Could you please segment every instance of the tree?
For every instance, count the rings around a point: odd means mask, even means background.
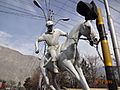
[[[30,77],[26,78],[24,85],[24,87],[28,90],[32,90],[30,89],[35,90],[37,90],[39,81],[40,71],[38,67],[33,73],[32,77]]]
[[[96,84],[96,82],[103,79],[104,80],[105,80],[104,76],[105,78],[105,74],[102,61],[98,58],[100,57],[95,56],[91,56],[87,55],[89,56],[85,56],[85,59],[84,57],[81,63],[81,67],[84,73],[86,79],[90,87],[96,87],[97,82]]]

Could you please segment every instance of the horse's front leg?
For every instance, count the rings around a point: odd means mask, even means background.
[[[83,90],[90,90],[90,89],[85,79],[81,69],[79,68],[76,67],[78,66],[74,67],[73,65],[71,61],[72,60],[65,60],[63,61],[65,66],[68,72],[69,71],[73,76],[74,77],[81,83]]]
[[[75,67],[79,75],[81,84],[82,84],[82,88],[85,90],[90,90],[89,86],[88,85],[84,75],[82,70],[80,66],[76,65],[75,66]]]
[[[88,85],[82,70],[80,64],[80,56],[78,50],[77,51],[76,56],[74,64],[74,66],[78,73],[81,80],[80,81],[82,85],[82,86],[85,90],[89,90],[90,89]]]

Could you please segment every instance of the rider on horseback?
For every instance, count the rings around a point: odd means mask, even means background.
[[[38,44],[39,42],[44,41],[47,43],[48,47],[47,49],[49,54],[51,55],[53,65],[54,69],[54,71],[53,69],[54,73],[58,73],[58,68],[56,63],[57,59],[57,52],[58,54],[57,49],[59,48],[59,44],[58,40],[60,36],[67,36],[67,33],[64,32],[59,29],[58,29],[55,28],[54,30],[53,25],[54,25],[53,21],[49,20],[48,20],[46,24],[47,28],[47,32],[43,33],[36,41],[36,45],[35,43],[36,48],[36,52],[34,53],[39,53]]]

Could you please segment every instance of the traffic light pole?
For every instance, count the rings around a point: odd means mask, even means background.
[[[99,34],[100,39],[101,43],[102,51],[104,60],[106,75],[107,81],[111,81],[111,83],[108,83],[108,89],[111,90],[117,90],[117,86],[114,75],[112,64],[112,58],[111,57],[109,48],[108,43],[107,37],[104,25],[102,14],[102,12],[100,8],[98,8],[98,18],[96,19],[96,23]]]
[[[112,42],[115,56],[116,61],[118,70],[119,80],[120,82],[120,52],[117,40],[114,27],[112,17],[111,17],[109,8],[108,1],[106,0],[104,0],[104,3],[106,11],[108,23],[108,25],[111,35]]]

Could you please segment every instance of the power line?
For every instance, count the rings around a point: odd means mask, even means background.
[[[24,4],[27,5],[32,5],[32,4],[28,2],[24,2],[27,0],[22,1],[24,0],[13,0],[17,2],[19,1]]]
[[[61,18],[64,18],[66,16],[56,13],[53,14]],[[76,22],[78,21],[72,18],[69,19],[75,22]],[[66,24],[72,25],[74,24],[68,23]],[[60,9],[62,8],[56,7]],[[44,6],[43,8],[45,8]],[[69,13],[69,12],[68,11],[68,13]],[[62,26],[63,26],[63,25],[62,24]],[[65,27],[66,27],[66,26],[65,25]]]
[[[110,7],[110,8],[119,13],[120,13],[120,11],[111,6]],[[77,2],[70,0],[69,1],[76,4]],[[104,4],[104,2],[100,0],[97,0],[100,2]],[[115,21],[115,23],[120,24],[119,22]],[[115,1],[116,1],[117,0],[115,0]]]
[[[75,3],[77,3],[71,0],[69,0],[70,2]],[[73,12],[68,12],[68,13],[76,15],[77,14],[71,13]],[[54,0],[62,4],[65,4],[61,2],[60,2],[56,0]],[[118,11],[115,9],[111,7],[113,9],[120,13],[120,11]],[[62,9],[64,8],[59,7],[58,8]],[[99,0],[99,1],[103,3],[101,0]],[[61,15],[56,14],[56,15],[61,16]],[[78,21],[76,20],[74,19],[74,21]],[[55,7],[57,7],[56,5]],[[23,9],[22,7],[21,9]],[[47,5],[47,2],[46,3]],[[26,10],[26,9],[25,8],[25,10]],[[66,9],[64,9],[64,10],[65,10]],[[62,15],[62,17],[63,17],[63,16]],[[118,23],[118,22],[117,21],[117,23]]]
[[[17,6],[6,2],[0,1],[0,2],[13,7],[20,9],[34,13],[33,12],[33,11],[20,7]]]
[[[31,17],[31,19],[41,20],[39,19],[41,18],[31,16],[29,15],[22,14],[13,12],[5,11],[0,10],[0,13],[13,14],[13,15],[22,16],[26,16]]]
[[[120,11],[118,10],[117,10],[111,6],[109,6],[109,7],[120,14]],[[114,20],[114,23],[120,24],[118,21]],[[104,2],[100,0],[97,0],[100,2],[104,4]],[[120,35],[120,33],[119,34],[118,32],[116,33]],[[105,16],[105,18],[106,18],[106,17]]]
[[[120,32],[116,32],[117,36],[118,34],[120,38]]]
[[[51,3],[50,5],[50,0],[49,1],[48,7],[50,10],[51,6],[50,8]]]
[[[29,3],[25,4],[30,6],[34,4],[29,4],[31,3],[27,4]],[[24,4],[27,2],[23,3],[25,1],[19,0],[22,1],[23,5]],[[47,18],[45,16],[46,16],[45,14],[44,17],[42,18]],[[42,11],[43,12],[45,10],[44,8]],[[47,5],[47,1],[46,4]],[[47,6],[46,7],[47,10]],[[48,13],[48,10],[47,11]],[[43,13],[43,14],[44,14],[45,13]]]
[[[22,14],[15,13],[13,12],[1,11],[1,12],[6,13],[18,15],[24,15]],[[20,8],[26,10],[26,9],[19,7],[16,8]],[[67,24],[72,25],[74,24],[67,23]],[[60,15],[56,14],[59,16],[62,16]],[[74,19],[74,21],[78,21],[76,20]],[[59,8],[61,9],[62,8],[58,7]],[[27,15],[25,16],[30,16],[28,15]],[[20,9],[19,11],[21,12]],[[5,3],[4,1],[3,3]],[[6,4],[8,4],[7,2]],[[11,5],[10,3],[9,5]],[[26,13],[25,11],[24,13]],[[70,13],[69,11],[68,13]],[[44,18],[43,16],[42,18]],[[0,2],[1,2],[1,1],[0,0]],[[14,5],[13,4],[13,6],[14,6]],[[16,7],[16,6],[15,5],[15,7]],[[10,9],[11,9],[11,8],[10,7]],[[12,8],[12,10],[13,10],[13,9]],[[14,10],[15,10],[15,9],[14,8]],[[18,11],[18,10],[17,9],[17,11]],[[29,10],[28,9],[28,11],[29,11]],[[28,14],[28,13],[27,12],[27,14]]]
[[[65,9],[65,8],[60,7],[56,5],[52,4],[53,6],[60,9],[64,11],[66,11],[71,14],[78,17],[78,15],[73,12],[70,11]]]
[[[66,5],[67,1],[65,1],[63,5],[62,3],[62,7],[63,9]],[[60,13],[62,9],[59,9],[57,13]]]
[[[53,14],[63,18],[64,17],[66,17],[62,15],[57,13],[55,13]],[[71,20],[76,22],[78,21],[72,18],[71,19]],[[74,24],[68,23],[65,24],[73,25]],[[75,14],[78,18],[80,16],[77,16],[74,12],[74,16]],[[57,8],[61,9],[62,8],[58,7]],[[61,25],[65,27],[67,26]],[[56,6],[55,4],[54,7],[56,7]],[[43,8],[45,8],[44,6]],[[68,13],[70,13],[69,11]],[[53,4],[52,3],[52,5],[53,5]],[[65,9],[64,8],[64,10],[65,10]],[[72,12],[72,14],[73,14],[73,13]]]
[[[57,23],[60,25],[66,28],[66,29],[70,28],[68,29],[72,29],[66,25],[62,23]]]
[[[52,6],[59,8],[60,10],[68,12],[70,14],[74,15],[74,16],[82,18],[82,16],[80,16],[77,14],[74,13],[76,12],[72,12],[62,7],[61,7],[54,5]],[[56,15],[61,17],[65,17],[62,15],[57,13],[53,13]],[[54,0],[58,3],[60,3],[66,6],[65,3],[63,3],[57,0]],[[71,19],[71,20],[76,22],[79,21],[72,18]],[[74,8],[67,5],[69,7],[73,9]]]
[[[115,0],[113,1],[117,1],[115,2],[120,3],[119,1]]]
[[[63,5],[64,5],[72,9],[74,8],[72,7],[67,4],[65,5],[65,3],[58,1],[60,0],[54,0],[57,2],[62,4]]]
[[[120,13],[120,11],[109,5],[110,8],[119,13]],[[104,4],[104,2],[100,0],[97,0],[100,2]]]
[[[61,15],[55,13],[55,15],[56,15],[61,18],[65,17]],[[78,22],[78,21],[72,18],[70,18],[71,21]],[[65,24],[73,25],[75,24],[73,24],[68,22]]]
[[[59,14],[55,13],[53,14],[61,18],[65,17],[66,16]],[[78,21],[72,18],[69,18],[73,21],[75,22]]]
[[[15,13],[13,12],[1,11],[1,12],[11,14],[20,15],[24,15],[22,14]],[[19,7],[18,7],[14,5],[12,5],[8,3],[6,3],[7,4],[18,8],[28,11],[30,11],[23,8]],[[22,13],[26,13],[29,14],[27,12],[23,12],[22,10]],[[74,24],[67,23],[67,24],[72,25]],[[0,2],[5,3],[5,2],[0,1]],[[63,9],[63,8],[58,7],[58,8]],[[56,14],[59,16],[60,16],[62,15]],[[78,21],[76,20],[74,19],[74,21]],[[120,23],[118,22],[117,22],[118,24]],[[20,9],[19,11],[21,12]],[[72,12],[67,12],[70,13]],[[30,15],[25,15],[28,16]],[[43,16],[42,18],[44,18]],[[13,9],[12,8],[12,10],[13,10]],[[15,10],[15,9],[14,8],[14,10]],[[18,11],[18,10],[17,9],[17,11]],[[62,17],[63,17],[64,16],[62,16]]]
[[[78,15],[74,13],[67,10],[62,7],[57,6],[53,4],[51,5],[60,9],[59,12],[61,10],[65,10],[66,11],[70,14],[74,14],[75,16],[79,17],[81,16],[76,16]],[[64,16],[60,14],[56,13],[53,14],[63,18]],[[65,25],[60,23],[57,24],[61,24],[59,25],[63,26],[66,28],[70,28]],[[71,20],[76,22],[78,21],[72,18],[71,19]],[[73,27],[73,24],[67,22],[66,24],[72,25]],[[64,2],[64,4],[62,3],[64,6],[65,4]],[[56,1],[57,0],[55,0],[55,1]],[[59,3],[60,3],[60,2],[59,1]]]
[[[47,12],[48,12],[49,8],[48,10],[48,5],[46,0],[45,0],[45,4]]]
[[[75,4],[77,3],[77,2],[70,0],[69,1]]]
[[[120,4],[120,1],[119,0],[115,0],[116,2]]]
[[[11,10],[12,10],[26,14],[33,17],[43,18],[45,17],[38,16],[24,11],[19,10],[9,7],[1,5],[0,6]]]
[[[63,18],[64,16],[60,14],[55,13],[53,14]],[[72,21],[77,22],[79,21],[72,18],[69,19],[73,20]],[[82,18],[81,16],[76,16],[78,15],[74,13],[75,16]],[[57,7],[58,8],[62,9],[64,8]],[[73,13],[68,12],[68,13],[73,14]],[[65,10],[66,9],[64,9],[64,10]]]
[[[63,19],[64,16],[57,14],[54,15],[61,16]],[[72,19],[71,20],[76,22],[78,20]],[[68,23],[70,24],[68,25],[74,25],[72,24]],[[49,3],[50,5],[50,0]],[[46,3],[47,5],[47,2]],[[61,8],[60,7],[60,9],[61,9]],[[68,13],[69,13],[69,12],[68,11]]]
[[[119,13],[120,13],[120,11],[111,6],[110,7],[110,8]],[[69,1],[76,4],[77,2],[70,0]],[[100,0],[97,0],[100,2],[104,4],[104,2]],[[115,21],[115,23],[120,24],[118,21]],[[106,17],[105,16],[105,18],[106,18]]]

